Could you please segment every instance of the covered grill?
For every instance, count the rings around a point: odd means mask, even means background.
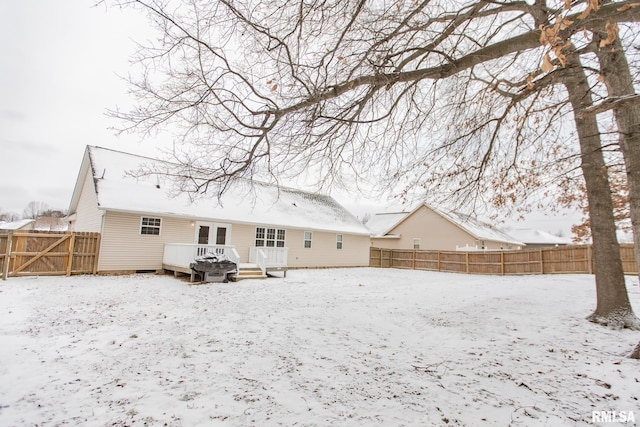
[[[225,283],[229,281],[230,276],[237,273],[237,264],[232,261],[224,254],[219,254],[207,253],[204,255],[196,258],[189,266],[201,282],[223,282]]]

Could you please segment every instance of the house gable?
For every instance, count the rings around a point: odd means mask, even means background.
[[[419,239],[419,249],[434,250],[455,250],[457,246],[461,246],[474,243],[476,239],[464,230],[432,209],[423,204],[421,204],[392,227],[387,234],[400,236],[395,244],[392,244],[394,248],[414,248],[414,239]]]
[[[372,245],[396,249],[410,249],[415,248],[433,250],[455,250],[462,247],[476,247],[480,249],[494,249],[519,248],[522,244],[509,236],[493,228],[474,219],[455,213],[444,213],[432,207],[425,203],[421,203],[409,213],[398,214],[396,223],[390,226],[382,233],[374,234],[372,238]],[[384,221],[377,221],[378,225]]]

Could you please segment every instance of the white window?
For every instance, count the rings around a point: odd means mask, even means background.
[[[264,247],[265,245],[265,235],[266,229],[263,227],[257,227],[256,230],[256,235],[255,246],[258,247]]]
[[[309,231],[305,231],[304,234],[304,248],[311,248],[312,238],[312,232]]]
[[[141,222],[140,235],[160,235],[161,222],[161,218],[142,217]]]
[[[285,230],[281,229],[270,228],[262,227],[257,227],[256,232],[255,247],[285,247]]]
[[[337,234],[336,237],[336,248],[340,250],[343,248],[343,235],[341,234]]]
[[[420,239],[418,238],[414,238],[413,241],[413,248],[416,249],[420,249]]]
[[[285,230],[277,230],[277,236],[276,243],[276,247],[285,247]]]
[[[276,230],[273,228],[267,228],[266,237],[266,246],[269,247],[275,247]]]

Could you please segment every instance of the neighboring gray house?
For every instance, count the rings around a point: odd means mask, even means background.
[[[504,229],[504,232],[516,239],[525,243],[527,248],[551,247],[568,245],[572,243],[570,239],[557,236],[541,230],[529,228],[515,228],[513,229]]]
[[[144,163],[148,166],[161,161],[121,152],[88,145],[84,155],[69,209],[70,231],[101,232],[98,272],[123,272],[168,269],[182,271],[193,258],[204,251],[224,253],[241,264],[263,265],[267,270],[288,268],[366,266],[369,262],[370,231],[330,196],[239,180],[223,196],[220,204],[215,196],[199,198],[192,202],[186,194],[170,195],[168,190],[170,186],[163,176],[132,177],[126,172],[138,170]]]

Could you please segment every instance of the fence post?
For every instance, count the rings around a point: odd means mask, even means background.
[[[544,274],[544,264],[543,249],[541,248],[539,249],[540,263],[540,274]]]
[[[505,272],[504,257],[504,252],[501,252],[501,274],[503,277]]]
[[[464,254],[466,255],[465,259],[466,257],[466,272],[468,275],[469,271],[469,253],[468,251]]]
[[[100,252],[101,237],[101,233],[95,233],[95,239],[94,243],[96,246],[94,252],[94,257],[92,270],[92,274],[95,275],[97,274],[98,265]]]
[[[588,268],[587,266],[588,274],[593,274],[592,261],[593,263],[592,245],[588,245],[587,248]]]
[[[66,271],[66,276],[70,276],[71,274],[72,267],[74,255],[74,250],[76,233],[74,231],[71,236],[69,247],[69,252],[68,263]]]
[[[416,252],[415,248],[412,253],[412,270],[415,270]]]
[[[3,277],[2,275],[3,280],[7,280],[8,275],[9,271],[9,266],[11,257],[11,253],[12,243],[13,233],[9,232],[7,236],[6,251],[5,256],[5,260],[3,268]]]
[[[437,271],[440,272],[441,270],[441,253],[439,250],[437,253]]]

